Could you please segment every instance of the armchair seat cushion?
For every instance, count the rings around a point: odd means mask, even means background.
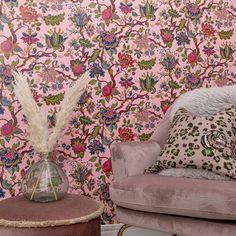
[[[144,175],[126,177],[112,182],[110,189],[111,198],[115,204],[122,207],[140,211],[169,214],[211,219],[236,220],[236,185],[235,181],[217,181],[198,179],[182,178],[167,176],[161,176],[153,174],[146,174]]]

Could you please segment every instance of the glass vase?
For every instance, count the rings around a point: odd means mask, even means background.
[[[61,168],[55,162],[51,161],[47,154],[41,154],[42,159],[31,166],[28,170],[22,181],[21,188],[24,196],[30,200],[38,202],[47,202],[56,201],[62,198],[67,193],[69,186],[68,178]]]

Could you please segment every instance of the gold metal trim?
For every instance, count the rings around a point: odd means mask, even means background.
[[[123,236],[123,232],[128,228],[132,226],[125,224],[120,228],[120,229],[117,235],[118,236]]]

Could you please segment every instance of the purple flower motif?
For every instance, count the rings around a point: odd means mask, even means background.
[[[105,73],[101,66],[97,63],[93,63],[90,67],[90,77],[92,78],[102,76],[106,75],[105,74]]]
[[[97,37],[98,41],[99,41],[99,45],[107,50],[115,49],[118,45],[119,42],[118,41],[115,35],[111,33],[107,32],[104,32],[100,34],[101,35]]]
[[[4,150],[0,150],[0,158],[1,162],[3,162],[5,167],[8,169],[9,168],[13,167],[17,167],[18,163],[20,163],[21,160],[20,156],[17,152],[10,149],[2,149]]]
[[[4,109],[1,105],[0,107],[0,115],[3,115],[4,113]]]
[[[103,153],[105,152],[105,148],[102,143],[101,144],[99,140],[94,140],[92,143],[91,141],[88,147],[89,150],[91,155],[95,155],[93,154],[101,152]]]
[[[116,124],[116,123],[119,119],[119,114],[115,111],[113,109],[107,108],[102,108],[98,115],[100,119],[100,122],[106,125],[107,127],[112,125]]]
[[[9,66],[0,65],[0,79],[2,79],[4,81],[5,85],[10,85],[14,79],[14,78],[11,72],[11,67]]]
[[[186,44],[190,44],[190,41],[186,33],[184,32],[179,33],[181,34],[177,34],[176,38],[177,42],[178,45],[182,45],[186,43]]]
[[[52,10],[58,10],[59,11],[63,9],[63,5],[56,3],[57,4],[53,4],[51,7]]]
[[[23,37],[21,39],[25,42],[23,43],[27,43],[29,45],[34,44],[38,41],[40,40],[36,37],[37,35],[37,33],[31,34],[27,34],[24,32],[22,33]]]
[[[131,6],[134,5],[132,3],[128,3],[124,4],[125,3],[120,3],[120,4],[119,8],[122,9],[120,10],[126,14],[130,13],[135,9]]]
[[[86,108],[89,114],[92,114],[93,113],[95,109],[95,105],[94,102],[90,102],[88,103]]]
[[[204,46],[203,53],[204,51],[204,55],[205,53],[208,57],[214,54],[215,53],[214,46],[212,46],[212,47],[208,45],[209,46]]]
[[[87,14],[87,12],[80,10],[78,10],[74,15],[72,18],[72,20],[78,28],[79,27],[84,27],[89,21],[91,16]]]
[[[165,70],[170,71],[172,71],[178,63],[178,59],[176,58],[172,55],[167,53],[165,56],[166,57],[161,58],[160,62],[163,66]]]
[[[82,183],[86,181],[87,179],[88,181],[88,179],[91,174],[91,170],[90,169],[89,170],[87,166],[80,164],[79,163],[77,168],[71,176],[76,180],[76,182]]]
[[[194,20],[195,19],[199,19],[201,16],[202,11],[201,10],[198,4],[193,3],[189,3],[186,8],[187,15],[191,18],[190,19]]]
[[[94,25],[91,24],[87,26],[86,31],[89,37],[90,37],[94,34],[95,30],[95,29]]]
[[[109,185],[106,183],[105,183],[101,185],[101,189],[102,195],[106,201],[109,201],[110,199],[109,189]]]
[[[189,75],[188,73],[186,77],[189,88],[192,89],[198,88],[202,86],[203,80],[198,76],[194,74],[190,73]]]
[[[4,198],[5,197],[5,193],[1,187],[0,189],[0,198]]]
[[[127,88],[132,86],[134,83],[132,80],[133,80],[133,77],[132,77],[124,76],[126,77],[121,77],[120,80],[119,84],[120,82],[121,86],[126,88],[127,90]]]

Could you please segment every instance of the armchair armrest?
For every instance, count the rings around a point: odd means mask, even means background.
[[[110,148],[111,152],[112,160],[113,174],[115,179],[119,179],[127,176],[131,176],[138,175],[142,174],[144,170],[156,161],[158,156],[160,153],[161,149],[158,143],[153,140],[148,141],[140,142],[128,142],[116,143],[112,144]]]

